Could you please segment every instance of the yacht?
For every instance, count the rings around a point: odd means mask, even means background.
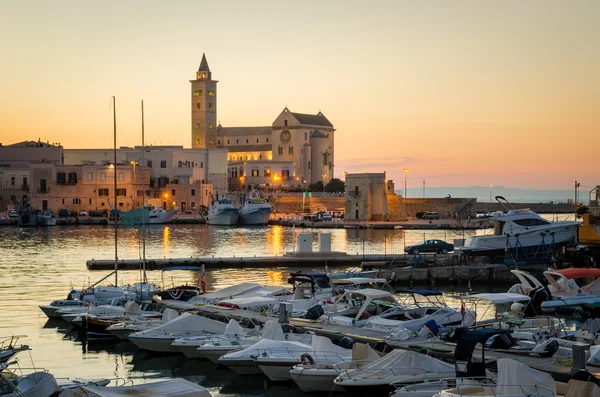
[[[271,214],[273,211],[271,204],[266,199],[253,197],[246,199],[243,206],[240,211],[239,219],[241,225],[267,225]]]
[[[576,221],[557,221],[551,222],[543,218],[538,214],[528,209],[509,209],[505,207],[507,211],[499,211],[491,213],[491,220],[494,224],[494,234],[472,237],[467,239],[463,247],[457,247],[457,250],[466,255],[479,256],[503,255],[506,249],[519,249],[523,250],[536,248],[542,245],[551,246],[558,246],[576,242],[578,225],[582,222]],[[502,197],[497,195],[496,200],[502,203],[501,199],[507,201]]]
[[[237,225],[240,214],[240,210],[234,207],[232,201],[223,197],[222,199],[213,200],[208,209],[207,224],[212,225],[228,226]]]

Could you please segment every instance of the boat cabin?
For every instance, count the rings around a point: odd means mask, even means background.
[[[329,277],[324,273],[314,273],[292,272],[287,282],[293,286],[293,300],[302,299],[307,299],[315,297],[316,294],[325,293],[330,296],[332,291],[332,286]]]

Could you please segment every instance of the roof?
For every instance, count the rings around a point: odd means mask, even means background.
[[[233,136],[237,137],[242,136],[265,135],[272,135],[272,127],[268,126],[250,127],[225,127],[217,126],[217,136],[222,137],[229,136]]]
[[[203,53],[200,65],[198,71],[203,71],[210,72],[209,66],[208,65],[205,54]]]
[[[58,147],[62,148],[62,146],[60,145],[56,145],[40,141],[23,141],[16,143],[3,146],[6,147]]]
[[[312,132],[310,136],[312,138],[327,138],[327,135],[320,131],[316,130]]]
[[[587,277],[593,277],[595,278],[600,277],[600,269],[596,268],[569,268],[565,269],[561,269],[554,272],[560,274],[569,279],[573,279]]]
[[[524,301],[530,301],[531,299],[529,296],[515,293],[482,293],[464,296],[458,297],[462,300],[484,300],[489,301],[494,304],[499,304],[511,302]]]
[[[248,145],[243,145],[229,146],[225,145],[224,147],[228,149],[230,153],[231,152],[245,152],[268,151],[272,151],[272,146],[269,144],[246,144]]]
[[[416,294],[424,296],[440,296],[443,294],[439,291],[431,290],[400,290],[402,291],[397,291],[397,293],[401,293]]]
[[[320,112],[316,115],[297,113],[291,112],[291,114],[301,123],[299,124],[308,125],[332,127],[333,127],[330,121]]]

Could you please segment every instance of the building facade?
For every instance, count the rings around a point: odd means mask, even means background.
[[[191,80],[192,148],[226,148],[229,152],[228,157],[229,165],[228,169],[229,183],[231,189],[267,186],[273,185],[290,186],[294,185],[301,186],[318,181],[328,182],[334,176],[334,137],[335,129],[330,121],[320,111],[316,114],[306,114],[291,112],[286,106],[270,126],[246,127],[224,127],[217,123],[217,82],[213,78],[204,53],[196,75],[196,80]],[[248,171],[258,171],[248,178]],[[271,172],[264,172],[268,168]]]
[[[385,173],[368,173],[346,174],[345,187],[345,212],[344,219],[347,221],[380,221],[389,220],[387,179]]]

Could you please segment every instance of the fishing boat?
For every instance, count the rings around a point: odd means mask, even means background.
[[[37,220],[37,216],[35,211],[29,208],[28,208],[21,210],[18,220],[18,226],[21,227],[26,227],[37,226],[38,221]]]
[[[577,237],[577,229],[581,222],[577,221],[559,221],[551,222],[543,218],[538,214],[528,209],[507,208],[508,201],[503,196],[496,196],[496,200],[505,207],[505,211],[492,212],[490,220],[494,223],[494,234],[471,237],[466,240],[463,247],[457,247],[457,251],[465,255],[478,256],[485,256],[504,255],[506,249],[524,251],[542,246],[559,246],[575,242]]]
[[[37,221],[40,226],[55,226],[56,224],[56,219],[52,210],[48,210],[46,211],[38,214],[37,217]]]
[[[271,214],[274,211],[267,199],[256,197],[251,197],[244,200],[244,204],[239,213],[239,223],[242,225],[267,225]]]
[[[148,206],[141,206],[135,209],[121,213],[121,226],[127,226],[149,224],[169,224],[177,213],[177,210],[167,211],[160,207],[155,207],[150,205]]]
[[[240,211],[238,208],[234,207],[232,201],[224,197],[224,198],[212,200],[211,204],[209,205],[206,223],[210,225],[229,226],[237,225],[239,219]]]

